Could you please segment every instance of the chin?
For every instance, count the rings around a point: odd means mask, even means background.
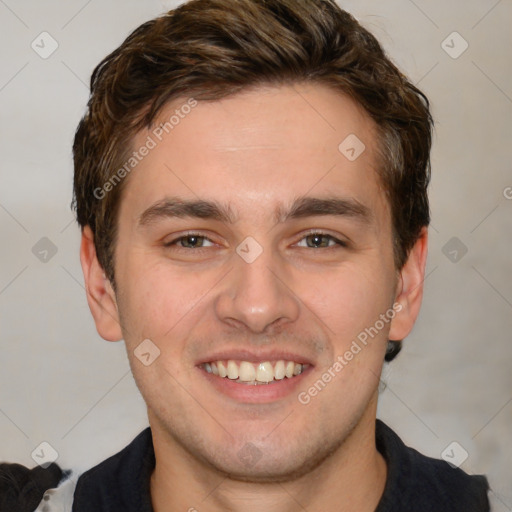
[[[321,439],[314,445],[312,444],[305,446],[303,440],[297,441],[295,448],[291,446],[277,446],[276,444],[259,447],[249,442],[237,451],[228,452],[220,447],[218,453],[196,454],[214,470],[235,481],[251,483],[282,483],[295,481],[313,471],[323,463],[334,453],[341,443],[338,439],[330,444]]]

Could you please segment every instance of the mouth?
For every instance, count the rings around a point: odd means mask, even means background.
[[[270,354],[257,356],[246,352],[219,354],[206,361],[199,363],[196,367],[214,390],[238,403],[269,403],[290,397],[295,394],[299,385],[313,369],[313,364],[309,361],[292,354]]]
[[[230,380],[239,384],[250,385],[262,385],[280,381],[287,379],[292,379],[303,373],[310,365],[289,360],[265,361],[254,363],[249,361],[231,360],[220,360],[204,363],[200,366],[208,373],[221,378]]]

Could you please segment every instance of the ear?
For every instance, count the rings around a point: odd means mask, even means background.
[[[81,247],[80,252],[80,259],[84,276],[88,304],[96,325],[97,330],[101,337],[108,341],[118,341],[122,339],[122,331],[120,325],[115,293],[111,284],[107,278],[98,260],[94,243],[94,236],[89,226],[86,226],[82,231]]]
[[[420,236],[411,250],[407,260],[400,272],[396,295],[395,296],[395,303],[399,303],[402,307],[392,320],[389,335],[389,340],[403,340],[411,331],[419,313],[423,295],[423,284],[425,276],[425,271],[427,255],[428,237],[428,232],[425,226],[421,232]]]

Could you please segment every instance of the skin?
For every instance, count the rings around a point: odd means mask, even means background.
[[[157,462],[151,481],[152,502],[156,512],[176,510],[292,512],[301,507],[310,511],[374,510],[383,492],[387,468],[374,443],[378,387],[387,339],[405,339],[414,325],[421,303],[428,237],[424,229],[402,270],[394,267],[390,210],[375,171],[378,162],[374,122],[351,99],[319,84],[256,88],[216,102],[202,102],[150,153],[128,177],[121,204],[115,259],[116,293],[97,260],[91,229],[83,229],[81,256],[89,304],[100,336],[113,342],[124,338],[133,374],[147,405]],[[221,350],[247,349],[256,354],[280,349],[305,357],[313,364],[292,393],[265,403],[247,403],[222,393],[208,381],[196,364],[202,357]],[[141,226],[140,218],[150,206],[170,197],[186,200],[210,200],[229,206],[236,220],[233,224],[213,219],[159,217]],[[365,329],[372,325],[397,302],[402,310],[306,405],[299,403],[297,393],[308,390]],[[363,204],[369,215],[311,215],[276,223],[275,210],[279,207],[286,211],[298,197],[331,198],[335,196]],[[337,148],[349,134],[356,134],[367,149],[352,163]],[[133,355],[138,345],[148,337],[160,349],[160,356],[147,367]],[[235,250],[248,236],[253,237],[264,251],[253,263],[246,263]],[[255,447],[260,459],[248,465],[237,455],[249,443]],[[164,246],[191,231],[205,237],[207,241],[186,239],[169,247]],[[184,100],[169,105],[160,117],[164,121]],[[138,133],[133,147],[142,145],[152,130]],[[316,240],[311,230],[329,235]],[[347,243],[347,247],[337,244],[330,236]]]

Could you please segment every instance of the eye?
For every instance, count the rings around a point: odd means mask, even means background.
[[[343,247],[347,247],[347,243],[340,240],[330,234],[318,232],[311,232],[300,240],[296,245],[300,247],[318,249],[324,249],[335,248],[336,246]],[[214,246],[215,243],[205,236],[195,233],[190,233],[174,239],[164,244],[166,248],[175,247],[179,249],[201,249]]]
[[[176,246],[181,249],[197,249],[203,248],[207,246],[212,246],[215,244],[206,237],[195,233],[191,233],[184,236],[182,236],[164,244],[166,248],[169,247]],[[205,241],[209,243],[209,245],[204,245]]]
[[[301,247],[314,248],[318,249],[321,248],[329,248],[337,246],[347,247],[347,244],[331,235],[324,233],[317,232],[313,232],[302,238],[300,242],[297,245]],[[302,244],[304,240],[306,245]]]

